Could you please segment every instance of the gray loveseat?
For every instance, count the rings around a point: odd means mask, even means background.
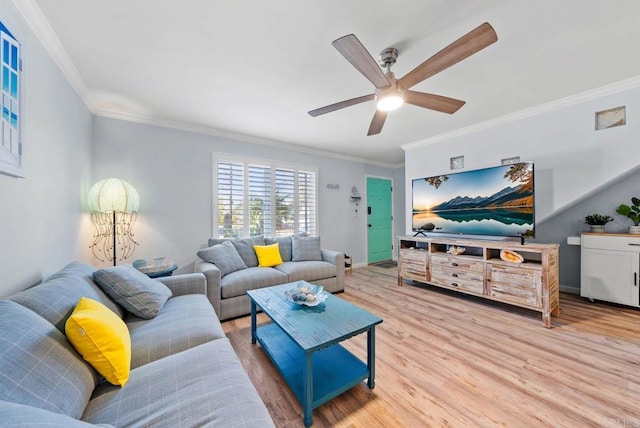
[[[245,291],[296,281],[303,280],[323,286],[326,291],[333,293],[344,291],[344,253],[320,248],[319,237],[307,237],[295,235],[274,238],[255,237],[242,239],[223,239],[211,238],[208,242],[209,248],[223,244],[227,241],[231,242],[244,263],[245,267],[226,273],[227,269],[217,266],[205,249],[200,250],[194,265],[195,272],[202,273],[206,276],[208,296],[220,320],[224,320],[250,314],[250,301]],[[259,267],[254,245],[272,245],[277,243],[283,263],[271,267]],[[307,245],[317,239],[315,250]],[[227,260],[222,259],[220,264],[227,265]]]
[[[0,426],[51,426],[80,427],[92,425],[127,427],[149,426],[158,427],[200,427],[204,426],[245,427],[274,427],[272,419],[232,348],[206,295],[206,281],[202,274],[189,274],[159,279],[171,290],[172,295],[153,319],[142,319],[128,313],[98,287],[92,278],[95,268],[75,261],[36,286],[10,296],[0,302]],[[65,324],[81,296],[98,301],[124,319],[131,338],[131,371],[125,387],[114,386],[105,381],[75,350],[65,335]]]

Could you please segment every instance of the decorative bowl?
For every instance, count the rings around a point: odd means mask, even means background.
[[[285,298],[291,302],[299,305],[312,306],[316,306],[323,302],[328,298],[327,293],[323,292],[323,286],[310,284],[304,281],[299,281],[296,285],[296,287],[285,291]]]

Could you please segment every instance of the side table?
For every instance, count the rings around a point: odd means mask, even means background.
[[[173,261],[169,261],[168,263],[161,266],[154,266],[153,263],[150,263],[145,260],[137,260],[133,262],[133,267],[145,274],[150,278],[157,278],[162,277],[171,276],[178,267]]]

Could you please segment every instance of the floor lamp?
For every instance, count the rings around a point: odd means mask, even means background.
[[[94,240],[90,247],[95,257],[101,261],[113,261],[113,266],[117,264],[119,252],[119,260],[123,261],[132,255],[138,243],[133,239],[134,235],[132,228],[137,216],[139,205],[139,196],[135,188],[126,181],[115,178],[108,178],[95,183],[88,192],[87,203],[91,216],[91,220],[95,227]]]

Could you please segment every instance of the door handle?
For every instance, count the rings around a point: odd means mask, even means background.
[[[368,206],[367,209],[367,213],[370,215],[372,212],[371,206]]]
[[[637,272],[634,272],[634,286],[637,286]]]

